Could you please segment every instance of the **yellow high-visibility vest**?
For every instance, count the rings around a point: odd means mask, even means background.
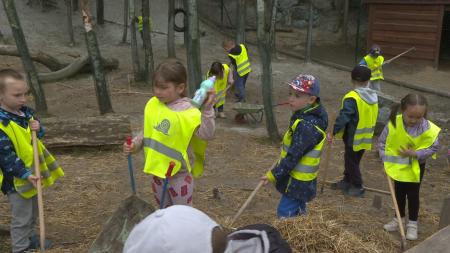
[[[387,174],[396,181],[405,182],[413,182],[417,183],[420,182],[420,168],[418,160],[414,158],[400,156],[399,151],[402,148],[407,148],[409,147],[415,150],[425,149],[431,147],[437,138],[441,129],[430,121],[428,121],[430,128],[417,137],[411,137],[406,131],[403,122],[402,114],[396,116],[396,127],[389,121],[388,128],[389,132],[386,140],[385,151],[384,167]],[[436,153],[431,157],[436,160]]]
[[[138,30],[139,32],[143,31],[143,16],[138,16]],[[151,25],[152,27],[150,16],[149,19],[149,31],[153,30],[150,28],[152,28]]]
[[[376,58],[371,57],[373,56],[367,55],[364,58],[365,62],[367,63],[367,67],[371,70],[371,76],[370,80],[384,80],[383,72],[382,69],[382,65],[384,62],[384,57],[380,55]]]
[[[13,121],[10,121],[7,127],[0,123],[0,130],[7,134],[13,145],[17,155],[22,161],[26,167],[33,171],[34,169],[34,161],[31,131],[29,127],[25,129]],[[41,176],[43,177],[42,184],[44,188],[53,185],[58,178],[64,176],[64,172],[55,159],[45,147],[39,139],[38,141],[38,149],[40,168]],[[28,199],[36,195],[38,190],[27,180],[14,177],[14,182],[15,190],[23,197]],[[1,170],[0,173],[0,185],[1,185],[3,177]]]
[[[164,179],[171,160],[176,163],[171,175],[176,174],[182,166],[190,172],[196,177],[202,175],[207,142],[196,137],[194,133],[201,122],[201,112],[196,108],[191,108],[179,112],[173,111],[155,97],[153,97],[148,102],[145,108],[144,117],[144,147],[145,161],[144,172]],[[193,150],[195,161],[192,170],[187,151],[190,143]]]
[[[228,54],[228,56],[232,57],[236,62],[236,66],[238,75],[242,77],[250,72],[251,72],[250,60],[249,62],[247,51],[244,45],[242,44],[240,44],[241,52],[240,54],[236,56],[237,55]]]
[[[343,97],[341,105],[341,110],[343,107],[345,99],[349,98],[353,98],[356,102],[358,113],[358,122],[354,136],[353,141],[353,151],[366,150],[371,150],[372,146],[372,140],[378,114],[378,103],[371,105],[364,101],[356,91],[352,90]],[[335,137],[342,137],[344,129],[337,133]]]
[[[326,139],[326,135],[324,131],[318,127],[315,126],[318,131],[324,136],[320,143],[316,145],[313,149],[304,155],[300,160],[294,169],[290,172],[290,176],[295,179],[301,181],[309,181],[313,180],[317,177],[319,168],[320,158],[323,146]],[[292,126],[288,129],[284,135],[283,139],[281,152],[279,161],[286,157],[288,149],[290,148],[292,141],[292,136],[298,124],[303,120],[297,119]]]
[[[216,106],[218,107],[224,105],[226,96],[225,88],[226,89],[228,83],[229,67],[227,64],[222,64],[223,68],[223,78],[218,80],[216,76],[216,78],[215,85],[214,85],[216,96],[217,101],[215,105]],[[210,74],[209,70],[205,78],[206,80],[209,76]]]

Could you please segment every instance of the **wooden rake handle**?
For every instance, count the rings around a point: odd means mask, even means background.
[[[402,240],[401,243],[401,249],[403,252],[406,248],[406,238],[402,220],[401,219],[401,218],[397,201],[395,194],[395,191],[391,178],[386,174],[387,179],[390,191],[394,206],[397,219],[398,220],[399,228]]]
[[[40,253],[45,252],[45,231],[44,210],[43,200],[42,187],[41,179],[40,166],[39,154],[38,147],[37,136],[36,131],[32,131],[32,142],[33,146],[34,164],[35,175],[39,178],[36,188],[37,188],[38,206],[39,219],[40,237]]]
[[[261,187],[264,185],[264,181],[260,181],[247,199],[236,214],[235,215],[229,224],[229,226],[230,228],[239,217],[247,207]],[[270,170],[276,166],[278,162],[278,158],[272,165],[270,169]]]

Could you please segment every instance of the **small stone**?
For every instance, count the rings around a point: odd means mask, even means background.
[[[381,209],[382,205],[382,199],[380,195],[375,195],[373,199],[373,201],[372,206],[377,209]]]

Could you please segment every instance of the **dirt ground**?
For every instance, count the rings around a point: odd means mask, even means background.
[[[45,191],[45,208],[48,237],[54,241],[55,247],[47,252],[86,252],[105,222],[121,201],[130,194],[126,158],[121,152],[120,147],[91,149],[53,150],[66,174],[55,186]],[[278,156],[278,147],[268,141],[264,124],[240,125],[233,122],[234,113],[231,109],[231,96],[224,108],[228,119],[216,119],[217,128],[214,141],[209,142],[204,175],[196,181],[194,205],[221,222],[234,215],[258,182],[258,178],[264,173]],[[139,131],[142,127],[142,116],[145,103],[151,96],[151,89],[147,86],[129,81],[132,75],[129,45],[120,45],[122,26],[109,22],[96,28],[103,56],[120,59],[120,68],[109,73],[107,77],[115,113],[130,115],[133,131]],[[450,173],[445,154],[448,142],[449,112],[450,100],[425,93],[430,103],[430,118],[439,122],[444,130],[440,155],[437,160],[429,162],[422,186],[419,239],[410,245],[415,245],[437,231],[442,199],[450,192]],[[80,13],[76,12],[74,16],[77,45],[69,48],[65,31],[65,10],[61,3],[59,9],[43,13],[36,7],[25,6],[24,1],[17,1],[17,6],[29,47],[41,50],[62,59],[71,60],[72,56],[85,54]],[[342,221],[343,225],[368,240],[380,240],[369,236],[374,229],[382,230],[382,224],[391,219],[393,212],[393,206],[389,196],[382,195],[382,208],[378,210],[372,207],[373,192],[367,192],[366,197],[361,199],[348,198],[339,193],[326,188],[324,194],[319,195],[311,204],[312,210],[327,208],[351,215],[355,218]],[[318,77],[321,83],[321,100],[330,114],[336,113],[342,96],[351,88],[349,73],[318,65],[304,63],[294,59],[285,57],[273,63],[274,91],[275,101],[283,101],[287,95],[287,88],[283,83],[300,73],[309,73]],[[59,82],[44,84],[50,114],[62,118],[80,118],[98,115],[92,78],[88,75],[78,75],[73,78]],[[262,189],[236,225],[258,222],[273,223],[279,194],[270,186]],[[210,27],[201,24],[201,29],[207,32],[201,40],[202,66],[204,72],[213,60],[226,62],[227,58],[220,45],[223,36]],[[362,164],[362,171],[366,187],[388,190],[381,163],[372,150],[365,155]],[[260,82],[261,68],[256,48],[250,47],[250,54],[253,70],[247,83],[248,98],[251,103],[262,103]],[[150,186],[150,177],[142,172],[143,153],[133,155],[139,196],[154,204]],[[329,180],[339,179],[343,170],[343,144],[338,142],[332,147]],[[166,19],[167,7],[164,1],[154,0],[152,11],[154,30],[165,33],[167,25]],[[152,40],[156,64],[166,58],[166,36],[159,33],[153,33]],[[105,19],[121,24],[121,0],[110,0],[105,8]],[[283,132],[287,128],[290,110],[278,106],[275,110],[279,131]],[[10,221],[9,205],[6,197],[0,197],[0,224],[8,225]],[[398,98],[413,90],[386,84],[382,88],[384,92]],[[21,70],[21,63],[18,58],[0,56],[0,68],[12,67]],[[181,33],[176,35],[177,56],[185,62],[186,57]],[[6,35],[10,35],[7,20],[0,9],[0,30]],[[10,251],[8,237],[0,237],[0,252]],[[220,200],[212,198],[212,191],[216,187],[222,195]],[[398,235],[394,233],[385,235],[394,240],[398,240]],[[42,66],[38,66],[39,71],[48,71]],[[367,217],[361,225],[361,217]]]

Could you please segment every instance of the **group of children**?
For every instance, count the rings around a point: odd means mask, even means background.
[[[216,76],[216,90],[210,90],[201,108],[194,107],[187,96],[187,76],[185,67],[177,59],[167,59],[156,68],[153,78],[153,96],[145,106],[143,132],[134,137],[131,145],[124,143],[123,148],[125,153],[135,153],[143,148],[145,156],[144,172],[152,176],[151,185],[156,201],[161,204],[163,194],[167,195],[162,205],[168,209],[154,213],[134,229],[127,243],[130,252],[145,252],[131,249],[137,245],[144,247],[149,240],[139,240],[148,224],[162,225],[153,221],[163,219],[167,212],[184,222],[180,215],[191,213],[200,220],[206,230],[206,235],[208,252],[247,252],[230,250],[234,236],[217,231],[217,224],[195,210],[184,209],[178,205],[193,206],[194,178],[202,175],[207,141],[213,138],[215,130],[215,107],[219,117],[224,117],[223,112],[226,89],[235,79],[236,99],[240,102],[245,102],[245,84],[251,68],[246,48],[243,44],[237,45],[230,41],[224,41],[223,46],[232,61],[232,69],[227,65],[215,61],[206,76]],[[327,135],[328,115],[321,101],[319,80],[312,75],[301,74],[288,82],[289,94],[288,102],[292,112],[289,127],[284,135],[279,159],[275,167],[260,178],[265,183],[271,182],[282,195],[276,212],[279,218],[287,218],[307,213],[307,203],[315,198],[321,153],[324,146],[339,137],[343,138],[345,149],[345,167],[343,179],[331,186],[351,196],[360,197],[365,196],[360,166],[360,162],[365,151],[371,149],[373,136],[378,113],[377,93],[368,86],[373,79],[372,61],[365,56],[365,65],[356,66],[351,73],[353,89],[343,97],[340,110],[332,130]],[[12,208],[11,235],[14,253],[40,247],[34,228],[36,216],[36,192],[34,187],[39,179],[32,174],[33,154],[30,131],[38,131],[41,138],[44,131],[38,120],[33,118],[33,111],[25,106],[28,89],[23,77],[14,70],[1,70],[0,75],[0,159],[2,190],[8,197]],[[424,174],[425,160],[437,152],[439,128],[426,119],[428,106],[424,96],[417,94],[409,94],[401,100],[400,105],[392,110],[390,119],[378,140],[378,150],[383,161],[386,172],[395,182],[395,192],[401,216],[405,218],[405,205],[408,198],[407,238],[411,240],[417,239],[420,182]],[[44,186],[49,186],[64,173],[51,155],[39,141],[40,162]],[[267,229],[252,229],[258,236],[247,236],[244,244],[259,241],[253,247],[264,247],[260,242],[265,242],[269,233]],[[384,226],[387,231],[394,231],[399,227],[395,219]],[[216,232],[222,235],[216,246],[211,241]],[[171,163],[175,164],[170,175],[165,176]],[[167,192],[163,193],[164,179],[168,181]],[[181,224],[173,224],[173,232]],[[184,235],[180,235],[180,244]]]

